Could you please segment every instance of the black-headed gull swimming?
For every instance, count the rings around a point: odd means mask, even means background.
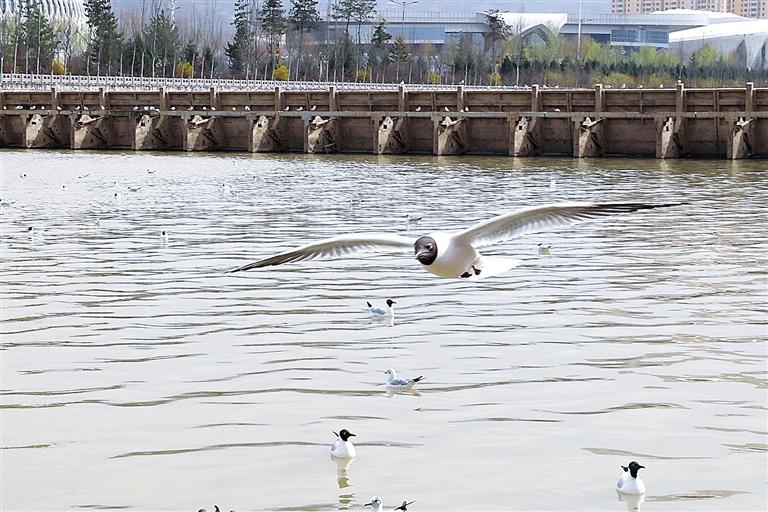
[[[551,245],[545,245],[541,243],[540,242],[537,246],[539,256],[540,255],[550,255]]]
[[[641,494],[645,494],[646,491],[644,482],[638,475],[639,469],[644,469],[644,467],[635,461],[631,461],[626,468],[622,466],[624,472],[617,483],[616,488],[617,492],[624,494],[631,494],[636,495]]]
[[[461,231],[437,231],[415,239],[395,234],[381,233],[348,234],[313,242],[268,258],[244,265],[229,272],[235,272],[270,266],[315,259],[339,257],[359,253],[403,251],[413,248],[416,258],[428,272],[443,278],[484,278],[505,272],[520,264],[519,260],[509,258],[481,256],[477,249],[516,238],[528,234],[570,226],[592,219],[641,210],[672,206],[677,204],[616,203],[580,203],[572,202],[530,207],[502,214],[488,220],[479,222]]]
[[[341,429],[339,433],[333,432],[338,437],[333,443],[331,447],[331,453],[332,457],[341,458],[352,458],[356,457],[356,451],[354,445],[349,439],[349,438],[357,435],[351,433],[345,429]]]
[[[374,306],[369,302],[366,302],[368,309],[372,316],[380,318],[387,318],[394,317],[394,310],[393,305],[397,303],[391,299],[387,299],[386,303],[387,307],[385,308]]]
[[[383,510],[383,505],[381,499],[377,496],[373,496],[370,502],[365,504],[364,506],[371,506],[371,510],[374,512],[382,512]]]
[[[387,380],[386,384],[388,388],[405,390],[410,389],[418,382],[424,379],[423,375],[412,379],[402,379],[397,377],[397,372],[393,369],[387,369],[385,373]]]

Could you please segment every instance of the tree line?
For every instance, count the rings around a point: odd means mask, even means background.
[[[231,30],[227,30],[210,2],[178,19],[168,0],[142,0],[140,7],[117,16],[109,0],[86,0],[84,4],[88,24],[79,26],[69,19],[50,20],[43,15],[39,0],[22,0],[17,14],[0,19],[0,64],[4,72],[172,77],[431,83],[526,86],[535,83],[550,86],[590,86],[597,82],[617,87],[673,85],[679,79],[691,85],[710,86],[738,85],[750,80],[762,84],[768,83],[765,70],[749,70],[733,55],[723,55],[707,45],[689,56],[643,46],[635,52],[583,37],[580,42],[552,31],[532,36],[505,24],[494,10],[484,13],[487,27],[481,38],[469,33],[440,45],[406,43],[400,34],[392,36],[388,21],[376,13],[376,0],[331,0],[324,25],[316,0],[260,0],[235,0]]]

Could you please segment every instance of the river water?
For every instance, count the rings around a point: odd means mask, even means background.
[[[390,510],[404,499],[417,501],[408,510],[627,510],[613,491],[622,464],[639,460],[648,490],[642,510],[763,510],[766,504],[766,391],[768,162],[396,157],[41,151],[0,151],[2,287],[2,510],[130,509],[135,510],[297,510],[360,509],[377,494]],[[512,208],[561,200],[688,202],[686,206],[627,215],[504,243],[487,252],[524,258],[525,265],[487,281],[442,280],[423,271],[409,255],[387,255],[302,263],[232,275],[224,270],[310,240],[353,231],[394,231],[416,235],[444,227],[461,227]],[[358,457],[347,469],[331,462],[328,447],[342,427],[355,433]],[[386,368],[427,379],[412,393],[388,394],[383,386]],[[382,304],[388,297],[397,300],[395,325],[369,320],[364,302]],[[537,243],[552,244],[551,256],[538,256]],[[420,224],[405,225],[411,211],[424,215]]]

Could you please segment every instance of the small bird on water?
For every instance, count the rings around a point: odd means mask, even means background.
[[[394,316],[394,312],[393,305],[397,303],[391,299],[387,299],[386,303],[388,307],[384,308],[373,306],[370,302],[366,302],[369,312],[375,317],[385,318]]]
[[[356,457],[356,450],[354,444],[349,439],[349,438],[357,435],[351,433],[345,429],[343,429],[338,432],[340,433],[332,432],[338,437],[333,443],[331,447],[331,453],[332,457],[341,458],[352,458]]]
[[[635,461],[631,461],[627,467],[622,466],[623,472],[616,486],[617,493],[630,494],[636,495],[641,494],[645,494],[646,491],[644,482],[638,475],[638,470],[646,468]]]
[[[550,255],[551,245],[544,245],[540,242],[537,247],[538,253],[540,255]]]
[[[572,202],[529,207],[509,212],[477,223],[463,230],[432,232],[415,239],[396,234],[374,233],[346,234],[313,242],[231,270],[235,272],[319,258],[340,257],[356,253],[387,252],[413,250],[415,258],[426,271],[443,278],[469,278],[478,279],[501,274],[520,264],[520,261],[512,258],[482,256],[477,249],[534,233],[572,226],[588,220],[643,210],[674,206],[678,204],[616,203],[580,203]]]
[[[411,379],[401,379],[397,377],[397,372],[393,369],[388,369],[384,372],[387,377],[387,382],[386,384],[388,388],[398,389],[405,390],[410,389],[418,382],[422,381],[424,378],[423,376],[419,376],[415,378]]]
[[[408,502],[404,500],[400,506],[394,509],[396,511],[400,510],[401,511],[407,511],[407,506],[411,505],[412,504],[416,502],[414,501],[412,501]]]
[[[383,510],[383,505],[381,499],[377,496],[373,496],[370,502],[365,504],[364,506],[371,506],[371,508],[372,512],[382,512]]]

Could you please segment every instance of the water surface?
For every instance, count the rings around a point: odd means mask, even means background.
[[[388,506],[415,499],[414,510],[626,510],[613,491],[620,464],[640,460],[649,492],[642,510],[762,510],[766,502],[766,279],[768,180],[765,162],[463,158],[26,151],[0,151],[1,214],[2,296],[2,510],[126,509],[179,510],[328,510],[358,508],[378,494]],[[480,283],[439,279],[426,273],[407,254],[299,264],[232,275],[227,269],[310,240],[348,232],[381,230],[419,234],[446,227],[461,227],[511,208],[560,200],[689,202],[686,207],[634,214],[501,244],[488,252],[524,258],[523,267]],[[338,471],[327,449],[340,427],[357,433],[358,459]],[[383,372],[391,366],[403,376],[427,376],[416,394],[386,395]],[[366,299],[381,304],[389,297],[399,302],[395,326],[369,321],[364,306]],[[538,242],[553,244],[551,257],[538,257]],[[408,212],[422,213],[421,224],[406,226]]]

